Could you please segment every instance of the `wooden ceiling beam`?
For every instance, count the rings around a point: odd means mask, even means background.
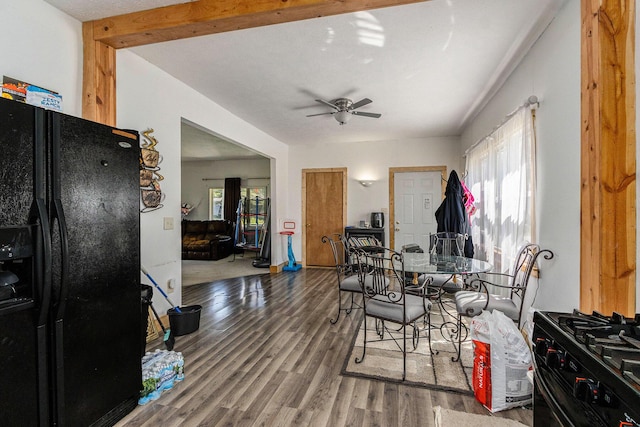
[[[426,0],[284,0],[277,1],[269,0],[199,0],[193,2],[185,3],[132,13],[92,21],[94,40],[118,49],[237,30],[314,18],[421,2]]]

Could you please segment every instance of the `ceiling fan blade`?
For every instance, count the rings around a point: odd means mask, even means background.
[[[353,110],[352,114],[360,116],[370,117],[374,118],[378,118],[381,117],[381,114],[377,113],[362,112],[354,111]]]
[[[324,104],[337,110],[339,110],[339,108],[335,105],[327,101],[320,99],[318,99],[314,100],[320,103]]]
[[[335,114],[335,112],[324,112],[326,113],[321,113],[308,115],[305,117],[310,117],[322,115],[328,115]]]
[[[372,102],[373,101],[367,98],[365,98],[355,103],[350,106],[350,110],[354,110],[368,104]]]

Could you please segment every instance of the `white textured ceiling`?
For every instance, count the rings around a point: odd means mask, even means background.
[[[69,15],[83,22],[93,20],[124,14],[166,6],[184,3],[188,3],[197,0],[44,0],[48,3],[54,6]]]
[[[181,159],[184,161],[209,160],[213,159],[218,160],[245,160],[249,159],[264,158],[260,154],[236,144],[229,142],[193,123],[183,120],[181,124]]]
[[[564,0],[434,0],[426,2],[249,29],[133,48],[133,52],[159,67],[241,118],[289,145],[373,141],[396,141],[401,139],[459,135],[469,121],[495,92],[548,24]],[[177,0],[44,0],[82,21],[184,2]],[[374,101],[358,111],[382,113],[379,119],[355,116],[343,127],[330,114],[310,118],[305,115],[331,111],[313,99],[320,98],[328,101],[344,96],[355,101],[367,97]]]

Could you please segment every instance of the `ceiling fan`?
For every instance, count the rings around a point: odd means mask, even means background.
[[[327,105],[335,110],[330,112],[307,115],[308,117],[331,114],[342,125],[346,124],[351,115],[363,116],[368,117],[377,118],[381,117],[382,114],[356,111],[355,110],[372,102],[372,100],[365,98],[355,103],[351,100],[346,98],[338,98],[330,102],[320,99],[316,99],[317,102]]]

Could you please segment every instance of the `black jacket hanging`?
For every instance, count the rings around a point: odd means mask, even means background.
[[[470,234],[470,226],[464,204],[463,197],[464,192],[460,181],[456,171],[452,170],[449,176],[445,192],[445,197],[441,204],[434,214],[437,222],[437,232],[453,232],[469,236],[465,241],[464,256],[469,258],[473,258],[474,252],[472,240]]]

